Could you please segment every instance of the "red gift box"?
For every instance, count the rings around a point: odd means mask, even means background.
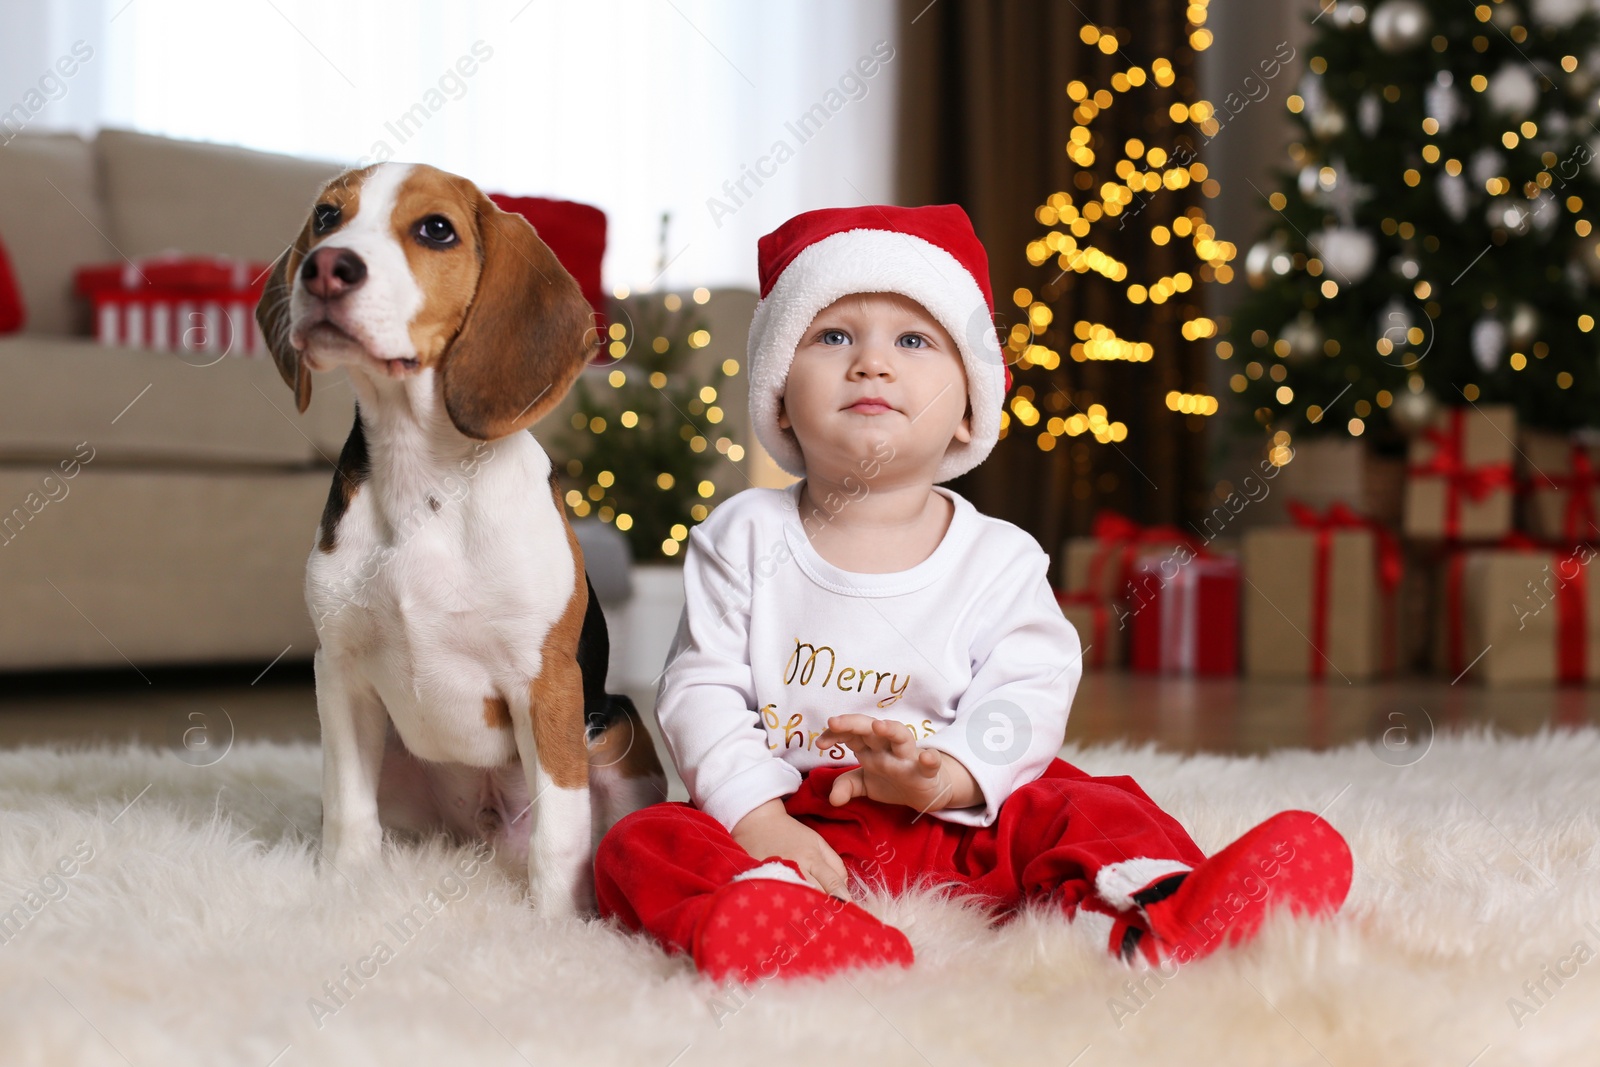
[[[260,355],[266,351],[253,316],[265,284],[271,264],[224,257],[166,254],[131,262],[84,266],[75,273],[75,289],[91,301],[95,336],[102,344],[170,351],[197,351],[224,354]]]
[[[1232,675],[1238,670],[1240,571],[1237,557],[1218,555],[1179,554],[1141,557],[1135,568],[1130,651],[1131,666],[1134,671],[1188,675]]]

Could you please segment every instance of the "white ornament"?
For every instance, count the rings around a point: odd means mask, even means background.
[[[1390,420],[1407,436],[1421,433],[1432,425],[1441,407],[1437,399],[1432,394],[1425,391],[1414,392],[1409,389],[1397,391],[1389,411]]]
[[[1340,284],[1351,285],[1361,282],[1371,270],[1377,253],[1377,242],[1369,232],[1352,227],[1338,227],[1320,231],[1311,235],[1310,245],[1313,253],[1320,257]]]
[[[1468,173],[1475,186],[1482,187],[1491,179],[1501,175],[1505,162],[1504,157],[1496,149],[1482,148],[1473,154],[1468,163]]]
[[[1493,372],[1499,365],[1503,355],[1506,339],[1506,328],[1497,318],[1486,316],[1477,321],[1471,329],[1470,342],[1473,356],[1480,369],[1486,373]]]
[[[1518,120],[1524,119],[1532,113],[1539,101],[1539,88],[1534,76],[1524,63],[1506,63],[1489,80],[1486,94],[1490,108],[1498,114]]]
[[[1410,345],[1409,332],[1416,324],[1415,317],[1410,308],[1397,299],[1391,299],[1380,313],[1377,327],[1379,336],[1388,340],[1391,346],[1391,352],[1397,351]]]
[[[1560,217],[1560,210],[1556,198],[1546,190],[1541,192],[1536,199],[1530,202],[1530,210],[1533,226],[1540,234],[1547,234],[1554,226]]]
[[[1512,346],[1519,349],[1528,347],[1536,339],[1540,326],[1540,317],[1538,311],[1527,302],[1518,302],[1513,308],[1508,324],[1507,337]]]
[[[1591,6],[1586,0],[1532,0],[1532,12],[1535,23],[1545,28],[1564,29],[1569,27],[1585,14]]]
[[[1358,126],[1364,136],[1371,138],[1376,134],[1381,123],[1382,115],[1382,108],[1378,98],[1375,93],[1369,92],[1363,95],[1358,105]]]
[[[1327,141],[1337,137],[1345,131],[1347,124],[1345,114],[1339,106],[1330,102],[1325,104],[1310,116],[1309,126],[1316,139]]]
[[[1469,208],[1470,190],[1465,179],[1460,175],[1441,173],[1438,179],[1437,186],[1439,198],[1446,212],[1454,222],[1459,223],[1465,219]]]
[[[1519,9],[1513,4],[1509,2],[1498,2],[1491,7],[1491,24],[1503,31],[1508,31],[1522,21],[1522,15]]]
[[[1497,197],[1492,200],[1486,211],[1486,221],[1491,227],[1503,229],[1518,236],[1528,232],[1532,221],[1530,208],[1527,201],[1514,200],[1507,197]]]
[[[1364,4],[1351,0],[1337,0],[1336,4],[1329,13],[1331,20],[1335,26],[1341,29],[1346,29],[1363,24],[1367,18],[1367,10]],[[1327,7],[1325,3],[1319,6]]]
[[[1431,20],[1427,10],[1419,0],[1385,0],[1371,14],[1371,33],[1380,50],[1392,55],[1414,48],[1425,39],[1431,26]]]
[[[1285,276],[1292,270],[1292,259],[1289,253],[1286,235],[1281,231],[1277,231],[1270,237],[1253,245],[1246,254],[1245,265],[1247,282],[1254,288],[1264,288],[1273,276]]]
[[[1442,71],[1436,77],[1433,84],[1426,89],[1424,101],[1426,113],[1438,123],[1441,132],[1448,132],[1465,113],[1459,97],[1453,87],[1453,79],[1449,71]]]
[[[1324,339],[1323,333],[1308,312],[1301,312],[1297,318],[1286,324],[1280,333],[1280,339],[1287,344],[1288,352],[1285,358],[1288,362],[1302,363],[1315,358],[1322,350]]]

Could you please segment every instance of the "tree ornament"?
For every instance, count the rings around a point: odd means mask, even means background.
[[[1470,335],[1470,344],[1473,356],[1480,369],[1486,373],[1492,373],[1500,364],[1503,357],[1506,340],[1506,327],[1494,316],[1484,316],[1473,324]]]
[[[1524,349],[1530,346],[1536,338],[1540,328],[1540,317],[1537,309],[1528,303],[1520,301],[1514,305],[1507,326],[1507,337],[1512,347],[1518,349]]]
[[[1409,332],[1416,324],[1416,319],[1412,309],[1396,297],[1389,301],[1379,315],[1377,325],[1378,337],[1388,340],[1392,353],[1410,345]]]
[[[1355,208],[1373,197],[1371,186],[1354,180],[1342,157],[1336,157],[1319,169],[1315,179],[1321,192],[1321,203],[1334,211],[1344,227],[1353,226]]]
[[[1544,28],[1567,29],[1589,10],[1590,4],[1584,0],[1532,0],[1532,10],[1535,23]]]
[[[1592,232],[1587,236],[1579,239],[1574,246],[1574,258],[1581,266],[1592,286],[1600,286],[1600,233]]]
[[[1560,212],[1556,198],[1546,190],[1542,190],[1534,200],[1529,202],[1529,214],[1534,228],[1542,234],[1548,233],[1558,220]]]
[[[1506,159],[1499,151],[1491,148],[1481,148],[1473,154],[1468,163],[1468,172],[1474,185],[1482,188],[1490,179],[1502,175]]]
[[[1353,227],[1337,227],[1319,231],[1311,235],[1310,248],[1330,269],[1334,276],[1344,284],[1356,284],[1363,280],[1371,270],[1377,251],[1377,242],[1369,232]]]
[[[1369,91],[1362,96],[1358,104],[1357,123],[1364,137],[1371,138],[1375,136],[1380,126],[1382,117],[1382,106],[1376,94]]]
[[[1520,121],[1532,114],[1539,101],[1539,87],[1533,75],[1523,63],[1507,63],[1489,78],[1486,96],[1492,110],[1506,117]]]
[[[1280,339],[1287,344],[1288,350],[1285,359],[1291,363],[1303,363],[1313,360],[1321,354],[1325,338],[1323,332],[1308,312],[1301,312],[1299,316],[1285,325],[1280,334]]]
[[[1341,135],[1347,127],[1346,117],[1342,109],[1336,104],[1327,102],[1310,115],[1309,127],[1316,138],[1322,141],[1328,141]]]
[[[1272,236],[1253,245],[1246,255],[1245,266],[1247,280],[1252,288],[1260,289],[1265,287],[1274,276],[1280,277],[1285,276],[1292,270],[1292,258],[1289,251],[1286,233],[1280,230],[1275,232]]]
[[[1465,110],[1453,86],[1453,75],[1448,71],[1441,71],[1436,76],[1433,83],[1425,90],[1424,101],[1426,113],[1438,123],[1441,132],[1448,132],[1464,114]]]
[[[1368,18],[1367,8],[1364,4],[1350,0],[1340,0],[1328,14],[1333,24],[1340,29],[1349,29],[1363,24]]]
[[[1415,281],[1420,273],[1420,262],[1416,255],[1414,248],[1408,245],[1404,250],[1394,256],[1390,261],[1390,269],[1397,275],[1408,281]]]
[[[1515,4],[1508,2],[1500,2],[1491,6],[1490,23],[1501,31],[1509,31],[1515,26],[1522,22],[1522,14],[1520,10]]]
[[[1458,174],[1441,173],[1437,180],[1438,195],[1445,211],[1453,221],[1458,223],[1464,220],[1468,212],[1471,192],[1465,179]]]
[[[1385,0],[1372,11],[1371,30],[1373,38],[1380,50],[1390,54],[1396,54],[1410,50],[1424,41],[1432,24],[1427,10],[1419,0]]]
[[[1501,229],[1516,235],[1526,234],[1531,226],[1531,213],[1526,201],[1520,202],[1509,197],[1496,197],[1490,203],[1486,211],[1486,220],[1491,227]]]
[[[1390,421],[1407,436],[1415,436],[1432,426],[1442,405],[1431,392],[1405,389],[1397,392],[1389,410]]]

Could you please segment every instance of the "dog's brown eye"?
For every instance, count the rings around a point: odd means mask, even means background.
[[[341,223],[342,211],[336,204],[317,204],[314,210],[313,228],[315,233],[319,235],[327,233]]]
[[[449,220],[441,215],[432,215],[421,221],[417,227],[416,234],[422,242],[438,247],[447,247],[457,242],[457,234]]]

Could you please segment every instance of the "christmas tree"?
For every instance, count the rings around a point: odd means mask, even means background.
[[[687,302],[677,294],[641,295],[630,302],[619,299],[610,309],[607,388],[595,388],[586,373],[573,387],[577,405],[560,451],[571,457],[565,465],[564,496],[572,516],[594,516],[613,525],[627,537],[634,560],[647,561],[678,556],[691,526],[709,515],[717,488],[707,476],[717,453],[739,463],[745,450],[718,429],[724,418],[717,385],[740,373],[739,361],[727,358],[713,374],[696,376],[684,368],[690,352],[710,344],[710,335],[694,308],[710,298],[702,287]]]
[[[1235,367],[1229,385],[1240,397],[1240,422],[1254,433],[1266,429],[1284,454],[1295,435],[1364,434],[1379,450],[1395,450],[1445,405],[1512,403],[1524,425],[1565,431],[1594,421],[1600,406],[1600,373],[1592,331],[1600,311],[1600,239],[1587,215],[1600,212],[1594,157],[1600,153],[1600,19],[1585,0],[1535,0],[1527,10],[1509,0],[1475,5],[1447,0],[1384,0],[1375,4],[1329,0],[1315,19],[1303,79],[1286,101],[1297,131],[1270,203],[1278,216],[1244,259],[1251,291],[1235,310],[1217,354]]]

